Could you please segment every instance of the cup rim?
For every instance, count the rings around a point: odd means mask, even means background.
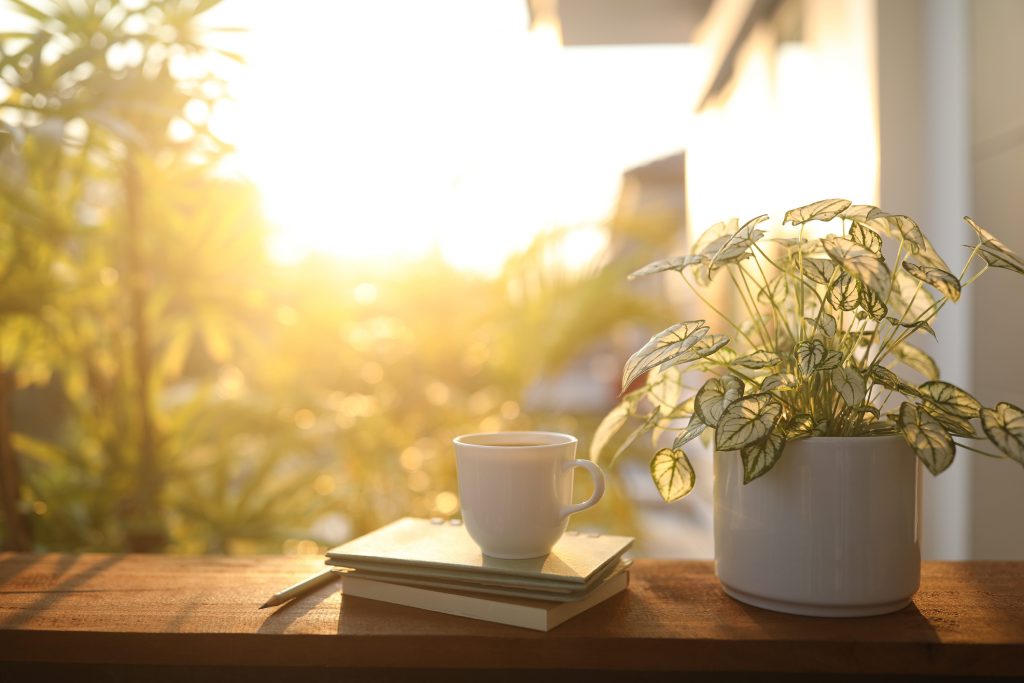
[[[476,448],[494,450],[521,449],[526,450],[566,446],[579,443],[577,437],[565,433],[546,431],[495,431],[464,434],[454,438],[452,443],[458,446],[466,446]],[[538,439],[554,439],[549,442],[538,444],[496,444],[476,443],[471,440],[484,437],[498,437],[507,438],[514,437],[527,439],[531,438]]]

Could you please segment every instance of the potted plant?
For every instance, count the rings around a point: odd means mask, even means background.
[[[735,219],[714,225],[698,239],[690,255],[657,261],[631,274],[632,278],[673,270],[731,330],[729,336],[712,331],[702,319],[678,323],[654,335],[624,366],[621,403],[604,418],[593,439],[592,458],[612,450],[610,442],[634,417],[642,420],[616,448],[612,459],[642,433],[675,431],[674,443],[656,451],[649,466],[656,486],[667,502],[683,497],[693,488],[695,474],[685,452],[688,442],[702,436],[715,447],[715,570],[726,592],[745,602],[786,612],[833,616],[879,614],[904,607],[918,588],[920,568],[918,499],[920,462],[934,475],[950,467],[957,447],[1024,464],[1024,411],[1008,402],[985,408],[965,390],[941,380],[935,361],[913,342],[920,335],[935,335],[930,324],[943,307],[992,266],[1024,274],[1024,261],[969,217],[965,219],[978,237],[962,269],[955,275],[911,218],[833,198],[788,211],[778,234],[767,235],[762,215],[740,226]],[[742,319],[729,316],[700,291],[717,278],[724,278],[740,303]]]

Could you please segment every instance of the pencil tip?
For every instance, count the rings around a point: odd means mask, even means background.
[[[267,602],[260,606],[259,609],[264,609],[270,607],[274,606],[273,605],[272,601],[267,601]]]

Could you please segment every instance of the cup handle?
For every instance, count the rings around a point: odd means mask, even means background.
[[[560,513],[561,519],[591,507],[597,503],[603,495],[605,488],[605,480],[603,472],[596,464],[589,460],[577,459],[571,462],[565,464],[565,468],[583,467],[589,471],[594,481],[594,491],[591,497],[585,501],[563,507]]]

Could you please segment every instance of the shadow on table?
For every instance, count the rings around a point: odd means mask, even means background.
[[[96,577],[122,560],[122,556],[114,555],[106,556],[70,575],[77,562],[88,561],[78,555],[66,554],[54,557],[38,556],[22,556],[16,563],[6,562],[0,565],[0,583],[6,585],[19,574],[29,569],[43,571],[57,578],[35,601],[0,618],[0,628],[16,628],[38,614],[46,611],[83,584]]]
[[[281,634],[286,632],[289,626],[320,607],[338,591],[341,585],[340,581],[334,581],[296,599],[274,608],[268,608],[264,611],[269,613],[258,629],[259,633]]]

